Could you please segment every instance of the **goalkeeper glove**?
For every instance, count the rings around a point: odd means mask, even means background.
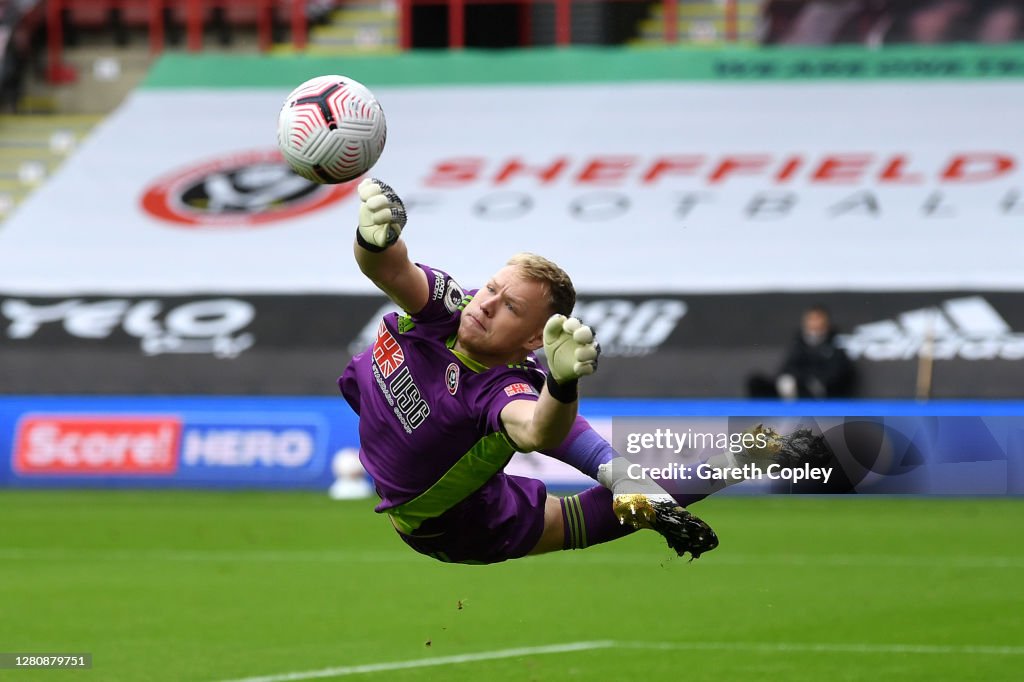
[[[560,402],[573,402],[576,398],[577,381],[580,377],[592,374],[596,371],[600,347],[594,340],[594,335],[589,327],[581,324],[578,319],[557,314],[550,317],[543,330],[543,343],[549,371],[547,382],[549,393]]]
[[[357,232],[357,240],[360,246],[372,252],[381,252],[397,241],[406,223],[406,210],[403,202],[389,185],[377,179],[364,179],[357,188],[361,201],[359,211],[359,224]]]

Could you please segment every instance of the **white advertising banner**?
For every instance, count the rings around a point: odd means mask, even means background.
[[[1024,86],[1015,81],[965,82],[735,83],[656,83],[398,87],[373,88],[388,117],[388,145],[372,173],[390,183],[409,205],[407,241],[413,259],[447,269],[467,286],[479,285],[515,251],[536,251],[562,264],[583,292],[703,292],[1024,289],[1024,137],[1020,130]],[[46,296],[82,293],[353,293],[373,290],[352,261],[351,247],[358,208],[353,185],[314,186],[286,172],[276,156],[275,128],[278,109],[289,88],[139,90],[0,228],[0,292]]]

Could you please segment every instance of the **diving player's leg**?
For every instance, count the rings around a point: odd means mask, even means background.
[[[546,500],[544,510],[544,525],[541,537],[537,544],[530,550],[529,555],[542,554],[563,549],[563,545],[565,534],[565,525],[563,519],[563,512],[560,498],[549,495]]]
[[[688,551],[695,558],[717,546],[718,541],[713,530],[702,521],[685,510],[668,495],[616,495],[602,484],[572,496],[562,497],[548,496],[544,508],[544,527],[539,540],[528,554],[533,555],[562,550],[580,549],[614,540],[630,534],[639,529],[651,529],[664,536],[670,547],[681,556]]]
[[[637,529],[651,529],[662,535],[673,550],[681,557],[688,552],[693,559],[717,547],[719,543],[717,536],[708,524],[685,509],[684,504],[701,499],[702,495],[671,495],[656,481],[649,478],[630,474],[633,465],[624,458],[620,457],[598,467],[598,480],[609,491],[613,513],[619,522]]]
[[[538,544],[528,553],[532,555],[570,549],[579,549],[613,540],[631,534],[636,528],[620,523],[614,512],[611,492],[602,486],[596,486],[579,494],[566,497],[547,496],[544,511],[544,529]]]
[[[545,530],[545,514],[548,496],[545,484],[535,479],[498,473],[477,490],[438,517],[425,520],[419,527],[408,533],[398,532],[403,540],[418,552],[446,562],[476,564],[489,564],[526,556],[537,545]]]

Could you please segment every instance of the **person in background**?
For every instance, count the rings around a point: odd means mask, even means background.
[[[958,28],[970,13],[970,3],[965,0],[932,0],[928,2],[919,3],[918,7],[910,11],[907,20],[908,42],[916,44],[935,44],[947,42],[955,39]]]
[[[751,376],[748,381],[748,395],[753,398],[818,399],[849,397],[853,394],[855,379],[855,367],[843,349],[836,344],[836,332],[827,309],[821,305],[814,305],[804,311],[799,330],[789,348],[779,371],[773,376],[758,374]]]
[[[1024,23],[1024,2],[1020,0],[994,0],[989,2],[980,15],[978,21],[976,39],[979,43],[988,44],[1002,44],[1020,40]]]
[[[889,24],[889,0],[770,0],[763,5],[761,35],[762,44],[790,45],[875,44]]]

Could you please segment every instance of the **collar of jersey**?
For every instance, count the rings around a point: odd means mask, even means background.
[[[476,373],[482,373],[487,371],[488,367],[457,351],[454,348],[456,338],[456,334],[452,334],[446,341],[446,345],[449,350],[453,354],[465,365],[471,370]]]

